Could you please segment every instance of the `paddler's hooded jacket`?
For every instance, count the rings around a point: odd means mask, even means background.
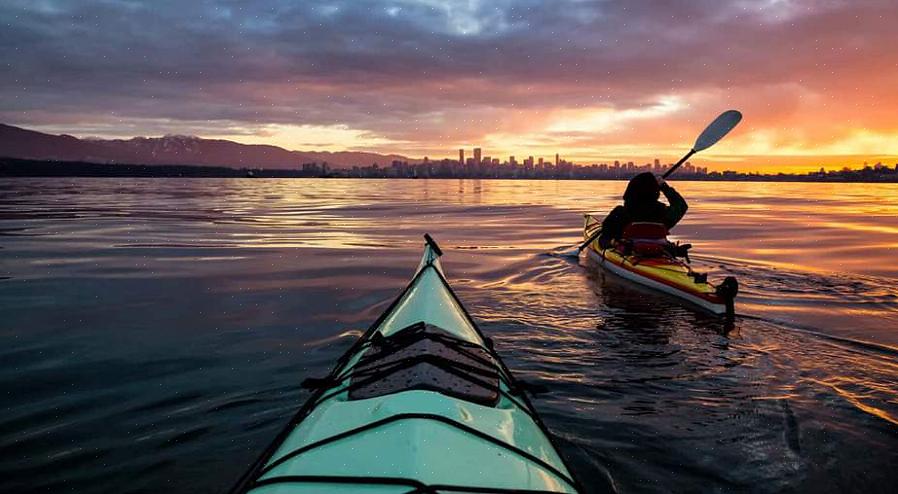
[[[684,198],[670,186],[666,184],[659,186],[657,179],[652,173],[646,172],[637,175],[631,179],[623,197],[625,205],[615,207],[603,222],[600,244],[603,248],[609,247],[612,240],[622,238],[625,227],[634,222],[647,222],[662,223],[669,229],[673,228],[682,218],[686,213],[688,206]],[[662,192],[669,203],[669,207],[658,200]]]

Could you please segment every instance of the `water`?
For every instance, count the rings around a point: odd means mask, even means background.
[[[888,492],[898,481],[898,297],[898,185],[856,184],[677,183],[691,210],[675,234],[694,243],[695,265],[715,276],[735,274],[742,284],[735,327],[729,331],[719,320],[595,270],[585,258],[575,263],[545,253],[580,240],[581,211],[612,208],[624,187],[624,182],[407,180],[115,179],[5,179],[0,182],[0,390],[0,492],[219,492],[230,486],[307,396],[297,384],[307,376],[321,376],[402,288],[416,266],[425,230],[433,234],[445,249],[444,265],[456,290],[518,376],[552,388],[533,400],[575,471],[592,492],[743,491]]]

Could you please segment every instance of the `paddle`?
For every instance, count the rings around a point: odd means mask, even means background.
[[[696,153],[710,147],[716,143],[728,133],[741,121],[742,117],[741,112],[734,110],[728,110],[719,115],[699,136],[691,150],[661,176],[665,179],[681,166],[686,160]]]
[[[716,143],[732,130],[742,120],[742,114],[736,110],[728,110],[719,115],[715,120],[708,125],[702,133],[698,136],[692,149],[661,176],[665,179],[681,166],[684,162],[696,153],[710,147]],[[579,254],[590,244],[601,235],[601,228],[600,228],[576,248],[560,254],[565,257],[579,257]]]

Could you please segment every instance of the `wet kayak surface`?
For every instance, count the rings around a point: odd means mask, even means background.
[[[611,181],[149,179],[53,179],[4,179],[0,184],[0,388],[5,403],[0,426],[0,491],[33,492],[218,492],[231,486],[308,396],[297,384],[308,376],[321,377],[400,291],[417,265],[422,234],[429,231],[446,251],[443,261],[450,282],[516,376],[551,389],[532,400],[577,476],[593,492],[745,491],[888,492],[898,479],[898,283],[898,185],[672,182],[691,204],[674,238],[694,243],[693,263],[699,271],[739,277],[741,288],[734,327],[600,270],[584,257],[574,262],[550,254],[582,236],[582,211],[606,211],[615,205],[626,183]]]

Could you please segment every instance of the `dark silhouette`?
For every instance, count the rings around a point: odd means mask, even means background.
[[[666,236],[666,231],[674,227],[686,213],[688,206],[684,198],[662,179],[649,172],[644,172],[637,175],[631,179],[623,196],[624,204],[613,209],[603,222],[600,244],[604,248],[610,247],[612,240],[618,240],[622,239],[627,228],[635,223],[646,223],[663,225],[663,235],[656,236]],[[658,200],[662,192],[670,204],[668,206]]]
[[[270,145],[253,145],[218,139],[206,139],[193,136],[168,135],[163,137],[137,137],[129,139],[81,139],[68,135],[53,135],[8,125],[0,124],[0,157],[44,161],[68,161],[101,164],[180,165],[191,165],[221,167],[283,169],[294,170],[307,163],[326,163],[331,167],[345,167],[360,164],[380,163],[382,167],[396,160],[408,160],[403,156],[351,151],[335,152],[313,151],[293,151]]]

